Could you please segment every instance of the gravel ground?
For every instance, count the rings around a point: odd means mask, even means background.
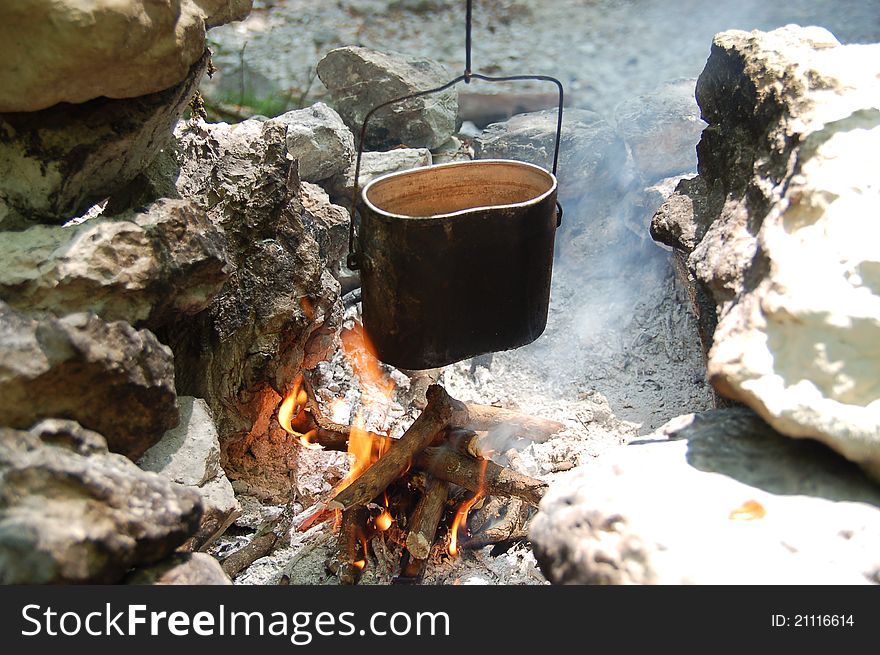
[[[880,41],[880,0],[789,0],[782,2],[747,0],[475,0],[473,23],[473,69],[488,74],[548,73],[563,80],[571,105],[592,109],[609,117],[620,100],[648,92],[668,79],[697,77],[706,61],[713,35],[728,28],[768,30],[788,23],[824,25],[845,43]],[[310,104],[324,96],[324,89],[314,75],[315,64],[329,49],[352,44],[431,57],[445,64],[454,75],[464,68],[464,0],[258,0],[249,19],[211,30],[208,35],[220,73],[212,88],[231,100],[241,93],[243,81],[246,95],[279,95],[294,105]],[[499,85],[473,83],[472,90],[491,93],[503,90]]]

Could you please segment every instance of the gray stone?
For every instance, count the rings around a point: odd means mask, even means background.
[[[880,477],[880,423],[876,387],[880,361],[875,345],[880,339],[880,290],[874,272],[880,265],[873,244],[877,230],[875,217],[880,197],[873,175],[880,139],[880,89],[877,45],[841,46],[826,29],[789,26],[769,32],[728,31],[715,36],[711,54],[697,85],[697,98],[708,123],[698,147],[700,177],[682,186],[655,216],[653,230],[657,237],[688,252],[687,263],[700,294],[711,293],[718,319],[708,356],[709,377],[720,394],[747,404],[786,436],[817,438]]]
[[[332,96],[336,110],[355,135],[360,135],[364,119],[369,111],[387,101],[443,85],[453,77],[441,64],[429,59],[408,57],[395,53],[385,53],[360,47],[349,46],[332,50],[317,64],[317,74]],[[365,149],[381,150],[400,145],[433,148],[440,146],[457,130],[458,90],[453,87],[442,92],[409,100],[377,111],[371,119],[367,129]]]
[[[568,109],[564,111],[558,166],[559,196],[563,204],[582,204],[586,207],[594,207],[617,196],[620,188],[620,172],[626,160],[626,147],[611,125],[596,113],[581,109]],[[552,168],[557,121],[556,109],[516,115],[506,122],[489,125],[474,141],[475,157],[479,159],[510,159],[532,163],[548,170]]]
[[[41,418],[60,417],[76,420],[86,428],[104,433],[111,450],[136,459],[160,439],[164,433],[178,422],[172,352],[147,330],[136,330],[125,322],[106,323],[92,314],[73,314],[60,319],[52,316],[32,317],[16,312],[0,301],[0,423],[15,428],[27,428]]]
[[[0,72],[0,112],[29,112],[44,109],[60,102],[80,103],[100,97],[130,98],[161,91],[177,84],[186,77],[190,66],[204,53],[206,28],[245,18],[250,11],[253,0],[138,0],[122,3],[112,0],[30,0],[26,2],[4,2],[0,8],[0,58],[6,63]],[[44,43],[48,47],[27,47]]]
[[[644,181],[651,182],[677,175],[696,171],[696,146],[705,123],[700,119],[700,111],[694,96],[695,79],[686,79],[667,83],[653,93],[633,98],[622,103],[615,109],[615,120],[618,130],[628,145],[634,162]]]
[[[298,162],[298,172],[301,180],[316,183],[343,171],[350,165],[355,153],[354,138],[351,132],[336,112],[325,104],[319,102],[307,108],[291,111],[279,116],[274,120],[287,124],[286,144],[288,151]]]
[[[474,158],[473,147],[456,136],[452,136],[448,141],[432,151],[432,157],[433,163],[438,164],[447,163],[457,161],[468,161]]]
[[[113,583],[119,581],[132,566],[160,561],[167,556],[198,528],[202,502],[198,494],[155,474],[144,472],[125,457],[108,453],[104,437],[84,429],[72,421],[46,419],[27,432],[0,427],[0,584],[59,583]]]
[[[230,585],[233,583],[223,570],[219,562],[209,554],[197,553],[178,553],[159,563],[152,566],[135,569],[125,579],[125,585]]]
[[[550,486],[529,533],[541,569],[554,584],[862,584],[875,581],[880,565],[880,489],[855,466],[816,442],[794,441],[779,435],[745,407],[679,417],[650,435],[622,447]]]
[[[651,235],[652,218],[665,201],[671,196],[682,180],[691,179],[697,175],[688,173],[686,176],[676,176],[662,179],[647,187],[631,191],[624,199],[624,205],[623,219],[626,226],[641,239],[648,239]]]
[[[126,100],[95,99],[80,105],[62,105],[31,113],[0,114],[0,229],[22,229],[35,223],[63,223],[106,198],[140,173],[169,139],[173,128],[199,84],[207,63],[206,55],[196,61],[183,81],[168,90]],[[13,86],[18,95],[22,90]]]
[[[362,154],[361,165],[358,178],[358,184],[361,189],[370,181],[383,175],[430,165],[434,162],[431,153],[427,148],[400,148],[383,152],[366,151]],[[345,172],[332,178],[326,182],[326,188],[332,198],[338,202],[349,206],[354,185],[354,171],[356,165],[352,164]]]
[[[202,398],[180,397],[180,424],[165,434],[161,441],[152,447],[137,462],[142,469],[162,474],[177,483],[198,490],[202,496],[204,509],[198,532],[187,543],[193,550],[204,549],[227,529],[240,513],[240,507],[235,498],[232,487],[220,465],[220,446],[210,409]]]
[[[206,308],[227,279],[225,243],[222,232],[209,221],[203,210],[184,200],[162,200],[136,214],[130,212],[115,219],[93,219],[76,226],[35,226],[23,231],[7,233],[0,243],[0,298],[19,310],[47,310],[60,315],[91,310],[106,320],[123,320],[148,326],[159,325],[170,316],[195,314]]]
[[[146,451],[137,463],[142,469],[162,474],[179,484],[198,487],[202,486],[222,473],[220,466],[220,449],[216,430],[210,410],[204,400],[186,396],[178,398],[180,409],[180,421],[176,427],[168,431],[159,442]]]
[[[300,186],[300,197],[304,208],[303,219],[306,229],[318,244],[320,257],[332,274],[337,275],[347,250],[349,227],[349,212],[344,208],[331,202],[328,194],[322,187],[303,181]]]

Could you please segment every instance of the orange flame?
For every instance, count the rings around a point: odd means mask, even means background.
[[[456,558],[458,554],[457,542],[459,529],[463,525],[466,530],[468,514],[473,507],[485,494],[485,476],[488,460],[484,458],[480,460],[480,469],[478,489],[475,495],[470,499],[463,502],[458,509],[454,518],[451,528],[450,542],[448,548],[449,555]]]
[[[394,382],[385,373],[375,354],[375,350],[361,323],[355,323],[352,328],[343,330],[340,335],[343,352],[361,387],[363,409],[356,414],[351,426],[348,444],[348,451],[351,461],[349,473],[339,486],[340,491],[356,479],[385,453],[390,445],[387,439],[378,439],[366,429],[365,412],[386,411],[394,390]]]
[[[311,439],[317,435],[317,430],[311,430],[305,433],[301,433],[292,428],[292,423],[305,412],[308,399],[308,395],[303,385],[303,376],[300,372],[294,380],[292,389],[285,397],[278,410],[278,422],[285,431],[298,438],[303,446],[310,449],[323,448],[320,444],[312,443]]]
[[[387,490],[383,492],[384,502],[384,507],[382,511],[374,520],[374,524],[378,530],[384,532],[390,528],[394,520],[389,510],[389,503]]]
[[[380,531],[385,531],[389,529],[392,525],[393,519],[390,513],[386,507],[379,516],[376,517],[375,522],[376,528]]]
[[[376,355],[376,350],[361,323],[355,323],[352,328],[342,330],[340,337],[344,353],[363,390],[377,392],[384,401],[390,400],[395,384],[384,372]]]
[[[359,539],[363,552],[363,558],[352,562],[353,566],[354,566],[360,570],[363,570],[366,566],[368,558],[368,545],[366,539],[361,535]]]

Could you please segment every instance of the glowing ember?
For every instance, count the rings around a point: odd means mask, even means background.
[[[375,524],[376,528],[380,531],[385,531],[391,527],[393,519],[390,513],[387,509],[384,509],[380,515],[375,519]]]
[[[485,474],[488,462],[488,459],[481,459],[480,464],[480,471],[478,489],[475,495],[470,499],[462,503],[457,511],[452,524],[448,552],[450,556],[457,557],[458,553],[457,543],[458,539],[458,533],[461,526],[467,527],[467,518],[470,511],[473,507],[485,494]]]
[[[766,510],[758,501],[752,500],[748,500],[739,507],[735,509],[729,514],[729,518],[733,520],[751,520],[763,518],[766,514]]]
[[[366,561],[362,559],[363,560],[358,560],[352,563],[353,565],[354,566],[360,570],[364,570],[366,563]]]
[[[350,415],[350,408],[347,402],[340,398],[338,398],[331,402],[330,408],[331,420],[335,423],[342,425],[346,425],[349,423]]]

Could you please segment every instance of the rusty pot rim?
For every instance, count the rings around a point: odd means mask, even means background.
[[[383,217],[413,221],[423,221],[455,217],[479,211],[528,207],[538,204],[556,192],[558,185],[558,180],[556,176],[542,167],[528,162],[504,159],[476,159],[465,161],[457,161],[414,168],[385,174],[370,181],[363,188],[360,195],[363,202],[371,211]],[[464,167],[484,164],[495,165],[512,165],[532,169],[545,175],[551,182],[549,188],[539,195],[526,201],[508,204],[493,204],[468,208],[447,213],[427,216],[416,216],[392,213],[378,207],[371,202],[368,197],[369,191],[373,185],[391,178],[411,175],[415,173],[442,168]]]

